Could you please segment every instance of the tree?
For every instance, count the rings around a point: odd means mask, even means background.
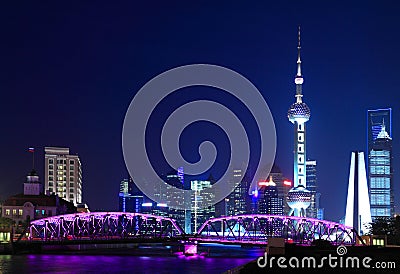
[[[370,233],[373,235],[386,235],[387,237],[388,244],[394,245],[400,245],[400,216],[397,216],[392,218],[386,217],[378,217],[372,222],[370,227],[371,227]]]

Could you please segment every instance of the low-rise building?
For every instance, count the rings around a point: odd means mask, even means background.
[[[24,184],[24,193],[13,195],[5,200],[2,207],[2,216],[13,220],[18,224],[32,220],[64,214],[73,213],[77,212],[77,209],[72,202],[67,201],[55,195],[46,195],[41,192],[41,185],[39,181],[39,177],[34,169],[28,175],[25,183]]]

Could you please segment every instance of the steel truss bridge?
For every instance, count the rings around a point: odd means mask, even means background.
[[[91,213],[81,213],[55,216],[37,220],[30,222],[28,240],[50,241],[59,240],[101,240],[124,239],[162,239],[173,238],[184,234],[182,230],[175,220],[165,217],[136,213],[112,212],[95,212]]]
[[[314,240],[325,240],[335,245],[354,245],[358,236],[357,232],[352,228],[333,222],[308,218],[289,216],[255,214],[223,217],[210,219],[205,222],[194,235],[186,235],[183,230],[175,220],[170,218],[138,213],[110,212],[90,212],[55,216],[32,221],[22,239],[32,242],[59,242],[64,243],[80,241],[136,241],[154,241],[163,242],[185,240],[191,240],[201,242],[211,242],[227,244],[266,245],[269,238],[274,237],[284,238],[288,242],[306,245],[311,245]]]
[[[259,244],[268,242],[268,238],[284,238],[287,242],[305,245],[311,245],[316,240],[325,240],[335,245],[354,245],[358,236],[357,232],[351,227],[348,227],[338,223],[317,219],[291,216],[252,214],[247,215],[229,216],[224,217],[209,219],[200,227],[197,234],[201,241],[210,242]]]

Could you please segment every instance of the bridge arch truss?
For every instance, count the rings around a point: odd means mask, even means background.
[[[55,240],[60,240],[105,239],[118,239],[141,238],[158,239],[162,238],[177,237],[183,235],[184,233],[180,226],[173,219],[159,216],[155,216],[148,214],[116,212],[92,212],[90,213],[80,213],[55,216],[36,220],[31,222],[29,228],[29,240],[36,240],[46,241]]]
[[[311,245],[316,240],[325,240],[335,245],[355,245],[358,235],[352,227],[348,227],[341,224],[329,221],[310,218],[290,216],[253,214],[247,215],[229,216],[210,219],[203,224],[197,232],[197,236],[205,241],[240,243],[263,244],[267,243],[269,238],[283,238],[288,242],[307,245]]]

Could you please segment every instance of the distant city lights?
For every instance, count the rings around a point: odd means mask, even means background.
[[[282,183],[287,186],[291,186],[292,184],[292,182],[287,180],[286,180]]]
[[[142,207],[151,207],[152,205],[152,203],[142,203]]]

